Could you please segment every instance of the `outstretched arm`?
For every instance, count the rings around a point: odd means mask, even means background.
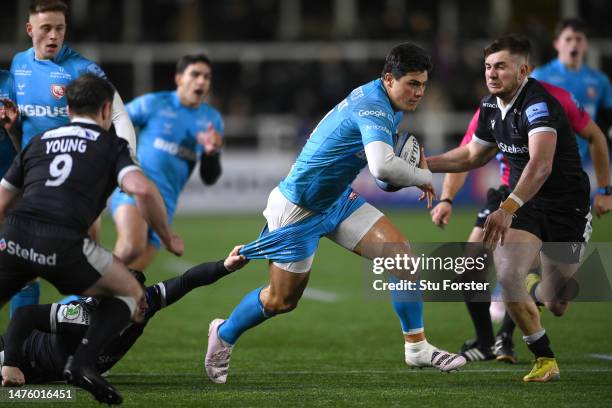
[[[592,159],[596,175],[597,183],[597,187],[607,187],[610,183],[610,166],[607,141],[605,136],[601,129],[591,119],[583,130],[578,134],[583,138],[588,141],[590,154]],[[596,194],[594,200],[595,213],[598,217],[612,210],[612,196],[606,195]]]
[[[498,150],[496,146],[491,146],[483,144],[474,139],[470,143],[456,148],[441,155],[428,157],[427,162],[429,169],[434,173],[455,173],[464,172],[482,166],[494,157]]]

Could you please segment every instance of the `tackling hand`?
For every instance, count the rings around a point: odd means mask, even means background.
[[[444,230],[444,226],[448,224],[452,213],[452,205],[445,201],[441,201],[430,211],[432,221],[435,225]]]
[[[208,126],[206,131],[202,131],[197,133],[197,142],[203,146],[206,154],[209,155],[213,154],[219,151],[223,144],[223,140],[220,134],[216,131],[211,122],[208,122]]]
[[[431,183],[418,186],[417,187],[423,191],[419,198],[419,202],[420,201],[427,199],[427,208],[430,209],[432,208],[433,199],[436,197],[435,190]],[[421,153],[420,157],[419,168],[428,170],[428,167],[424,150],[421,146]]]
[[[240,269],[246,265],[249,261],[244,255],[240,255],[239,252],[245,245],[239,245],[234,247],[228,256],[224,261],[224,266],[226,270],[232,272]]]
[[[596,194],[594,198],[594,206],[596,215],[598,218],[612,210],[612,195],[606,195]]]

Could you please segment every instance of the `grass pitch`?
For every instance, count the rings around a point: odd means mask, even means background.
[[[266,283],[266,262],[256,261],[212,286],[197,289],[176,304],[158,313],[134,348],[113,370],[109,378],[123,394],[125,407],[290,406],[507,406],[611,407],[612,400],[612,303],[574,303],[564,318],[556,318],[544,311],[543,319],[561,368],[561,381],[548,384],[522,384],[521,377],[531,369],[531,355],[516,332],[515,337],[520,363],[513,366],[495,362],[469,363],[460,373],[444,374],[432,369],[410,370],[403,361],[403,344],[399,323],[389,302],[369,299],[364,295],[364,276],[361,259],[326,240],[322,240],[316,256],[307,294],[295,311],[272,319],[244,334],[234,350],[228,383],[224,385],[212,384],[202,370],[209,321],[216,317],[226,317],[247,291]],[[186,253],[181,259],[162,252],[146,273],[148,284],[171,277],[202,261],[220,259],[236,244],[248,242],[255,238],[263,222],[263,216],[233,216],[180,217],[175,220],[175,228],[186,240]],[[429,342],[455,352],[465,339],[474,336],[464,303],[429,303],[425,304],[426,331]],[[474,210],[457,211],[445,232],[433,227],[426,212],[389,212],[390,216],[409,239],[420,242],[463,241],[472,227]],[[594,241],[612,242],[612,215],[594,222]],[[107,218],[103,230],[105,247],[112,247],[115,229]],[[75,406],[98,406],[88,394],[79,390]],[[53,301],[59,297],[55,289],[43,283],[43,301]],[[8,311],[6,307],[0,315],[0,327],[6,328]],[[47,407],[68,405],[45,403]]]

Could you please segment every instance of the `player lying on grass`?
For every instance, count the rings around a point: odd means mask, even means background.
[[[69,356],[73,354],[88,329],[90,320],[99,303],[98,298],[88,297],[79,299],[67,304],[57,304],[29,305],[18,309],[12,318],[4,335],[0,337],[0,366],[2,366],[2,386],[18,386],[31,383],[44,383],[63,380],[63,370]],[[96,368],[99,373],[107,371],[119,361],[130,349],[142,334],[149,320],[160,310],[176,302],[192,290],[199,287],[209,285],[221,278],[241,268],[248,262],[244,256],[237,254],[241,246],[236,246],[225,260],[203,263],[190,269],[180,276],[166,280],[145,288],[146,303],[139,305],[138,312],[144,322],[132,323],[119,335],[106,344],[96,359]],[[144,283],[144,274],[138,271],[131,271],[141,283]]]

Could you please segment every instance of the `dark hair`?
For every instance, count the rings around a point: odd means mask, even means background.
[[[66,96],[69,108],[71,113],[78,114],[93,115],[98,114],[105,102],[112,102],[114,95],[114,89],[108,81],[90,73],[87,73],[82,75],[68,85],[66,92]]]
[[[484,48],[484,56],[485,60],[491,54],[506,50],[511,54],[524,56],[527,61],[529,61],[531,57],[531,46],[530,42],[527,38],[513,34],[508,34],[497,39]]]
[[[203,52],[198,54],[190,54],[182,56],[177,62],[176,67],[176,74],[182,74],[186,70],[188,66],[192,64],[201,62],[207,64],[210,68],[211,64],[210,60]]]
[[[69,9],[67,5],[64,1],[60,0],[32,0],[29,7],[29,15],[47,12],[62,12],[67,20]]]
[[[558,22],[555,29],[555,39],[557,39],[560,35],[566,28],[570,28],[574,31],[584,34],[586,36],[588,33],[588,27],[584,20],[577,18],[566,18]]]
[[[394,47],[389,53],[386,58],[382,73],[382,77],[387,73],[391,73],[395,79],[399,79],[408,73],[415,72],[421,72],[425,71],[430,72],[433,68],[430,56],[423,48],[411,43],[404,43]]]

